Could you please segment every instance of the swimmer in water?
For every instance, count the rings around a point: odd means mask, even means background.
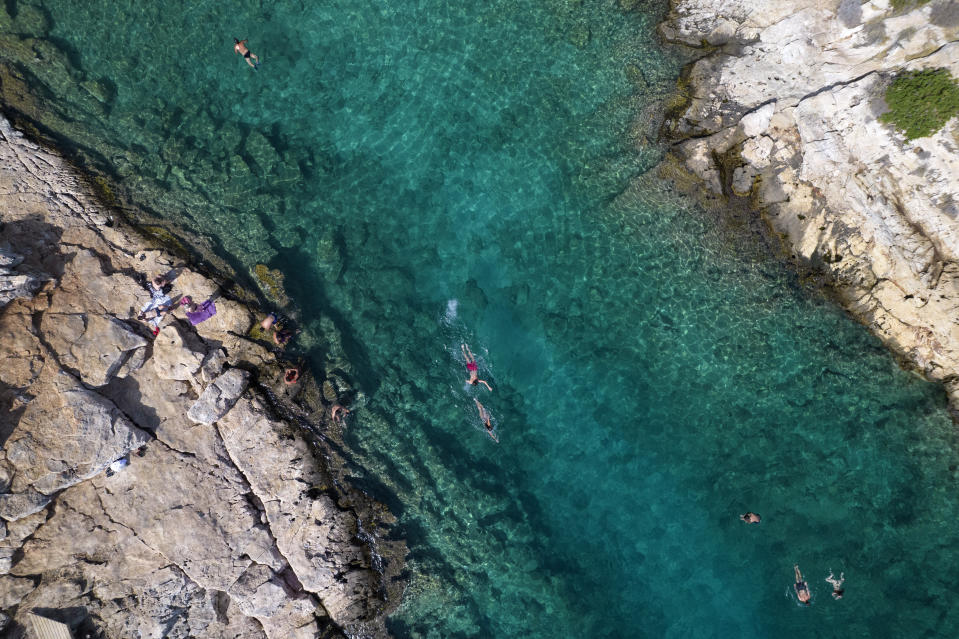
[[[756,513],[750,511],[740,515],[740,519],[747,524],[760,523],[761,519],[760,515]]]
[[[345,417],[350,413],[349,409],[338,404],[334,404],[331,410],[331,418],[334,423],[340,424]]]
[[[464,342],[461,346],[461,350],[466,361],[466,367],[470,375],[469,379],[465,381],[472,385],[484,384],[489,391],[493,391],[490,385],[487,381],[478,378],[478,366],[474,356],[467,345]]]
[[[844,574],[842,571],[839,579],[835,578],[833,573],[830,568],[830,574],[825,580],[833,586],[833,590],[832,595],[834,599],[838,600],[843,597],[844,590],[842,587],[844,580]]]
[[[796,583],[794,585],[795,591],[800,602],[806,605],[810,605],[811,601],[811,594],[807,585],[802,576],[798,565],[794,565]]]
[[[474,401],[477,407],[480,417],[484,424],[484,426],[488,435],[494,442],[498,443],[498,438],[494,432],[491,422],[491,416],[482,404],[474,398]]]
[[[249,50],[246,44],[248,42],[247,38],[241,41],[235,38],[234,37],[235,44],[234,49],[235,53],[242,55],[243,57],[251,68],[256,69],[259,63],[259,58]]]

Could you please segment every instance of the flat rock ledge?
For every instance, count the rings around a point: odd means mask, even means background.
[[[303,424],[330,439],[329,405],[318,384],[312,384],[313,403],[289,398],[310,384],[283,385],[283,364],[271,346],[248,336],[255,319],[248,307],[221,295],[215,317],[193,327],[179,309],[166,317],[156,338],[135,315],[151,298],[144,284],[155,273],[172,273],[173,294],[205,299],[217,295],[217,284],[133,232],[94,200],[74,171],[55,153],[37,146],[0,118],[0,636],[34,637],[28,614],[37,613],[68,624],[77,636],[242,638],[387,637],[384,618],[398,603],[403,544],[382,540],[393,521],[387,510],[348,486],[342,471],[326,462],[337,457],[316,438],[305,438]],[[298,425],[285,422],[278,414],[295,415]]]
[[[886,109],[883,92],[898,72],[944,67],[959,79],[959,9],[953,0],[933,0],[902,12],[886,0],[788,0],[673,0],[671,13],[659,29],[665,40],[708,50],[686,69],[684,98],[666,124],[667,135],[674,143],[676,166],[706,184],[703,200],[726,203],[734,199],[759,211],[789,257],[805,270],[822,275],[849,311],[881,338],[907,366],[946,386],[954,416],[959,405],[959,265],[959,119],[954,118],[935,135],[910,141],[878,118]]]

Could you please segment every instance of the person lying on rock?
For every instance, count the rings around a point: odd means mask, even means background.
[[[156,337],[160,330],[160,325],[170,309],[170,307],[166,305],[160,305],[148,312],[152,313],[152,317],[142,312],[139,319],[146,320],[151,329],[153,336]]]
[[[156,310],[162,307],[169,307],[173,301],[168,295],[166,290],[169,284],[165,277],[158,275],[149,283],[147,288],[152,298],[142,308],[136,319],[142,320],[146,319],[146,313]]]
[[[151,296],[165,296],[169,291],[170,283],[164,275],[156,275],[151,281],[147,288],[151,292]]]

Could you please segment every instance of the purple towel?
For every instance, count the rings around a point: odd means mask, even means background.
[[[196,325],[210,318],[216,314],[216,308],[213,300],[207,300],[197,305],[197,311],[186,311],[186,315],[192,325]]]

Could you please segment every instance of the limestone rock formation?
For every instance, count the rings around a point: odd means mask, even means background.
[[[67,369],[75,370],[83,382],[93,387],[104,386],[130,360],[142,363],[147,340],[134,332],[128,325],[109,315],[77,313],[60,313],[46,312],[43,317],[41,333],[53,350],[59,354],[60,364]]]
[[[6,440],[0,460],[10,471],[11,478],[7,490],[9,495],[27,495],[25,502],[28,506],[24,512],[7,512],[2,515],[6,520],[14,520],[37,511],[35,505],[41,501],[36,494],[47,496],[99,473],[115,460],[146,443],[151,438],[121,414],[111,401],[85,388],[67,372],[52,370],[52,366],[45,366],[38,379],[29,389],[34,397],[26,406],[15,429]],[[11,497],[6,504],[15,503]]]
[[[373,567],[370,535],[359,535],[358,512],[386,512],[341,481],[333,482],[323,455],[317,455],[301,430],[276,417],[283,410],[303,421],[328,412],[324,406],[282,404],[276,395],[257,390],[280,382],[283,367],[269,345],[247,337],[254,316],[246,306],[223,295],[216,283],[160,249],[146,247],[144,240],[103,212],[62,159],[27,140],[0,117],[0,245],[17,247],[0,251],[0,631],[19,638],[27,625],[27,613],[36,608],[52,610],[79,635],[96,631],[109,638],[136,637],[274,639],[356,636],[387,637],[384,616],[397,605],[399,586],[384,586],[384,573]],[[215,300],[219,312],[207,321],[192,327],[179,307],[163,318],[157,338],[135,316],[151,296],[143,284],[160,272],[173,281],[172,295]],[[379,551],[395,550],[393,566],[401,566],[403,545],[383,540]],[[388,523],[371,521],[367,530],[382,531]]]
[[[381,603],[367,571],[359,569],[365,562],[365,549],[358,543],[357,525],[325,494],[311,495],[327,481],[316,469],[317,464],[307,442],[267,416],[261,405],[251,399],[244,399],[216,424],[227,448],[262,505],[279,549],[301,579],[304,589],[318,594],[330,616],[342,626],[348,628],[357,623],[373,618]],[[324,549],[315,540],[336,540]]]
[[[192,421],[202,424],[213,424],[228,413],[247,387],[250,373],[241,369],[235,368],[227,371],[216,378],[203,392],[198,399],[189,409],[188,416]]]
[[[953,119],[936,135],[911,141],[877,118],[886,108],[882,95],[896,73],[909,70],[946,67],[959,78],[959,16],[950,0],[933,0],[903,13],[886,0],[817,2],[813,0],[749,2],[742,0],[675,0],[668,20],[659,29],[666,39],[694,46],[718,47],[688,69],[688,100],[667,125],[683,168],[703,180],[716,198],[751,198],[789,255],[801,265],[826,275],[847,307],[910,364],[933,379],[945,382],[955,408],[959,395],[959,329],[954,320],[959,304],[959,225],[955,195],[959,190],[959,121]]]

